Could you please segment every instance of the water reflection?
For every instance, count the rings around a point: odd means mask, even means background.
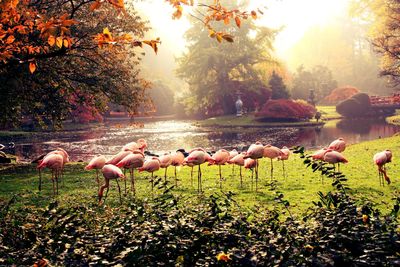
[[[38,135],[33,139],[10,140],[4,137],[0,137],[0,144],[13,141],[17,144],[14,149],[8,152],[18,155],[20,159],[28,160],[47,152],[57,147],[63,147],[70,153],[72,160],[87,160],[97,154],[103,154],[107,156],[117,153],[124,144],[144,137],[148,142],[150,151],[157,153],[162,153],[166,151],[174,151],[179,148],[189,149],[200,146],[212,150],[223,148],[229,149],[236,148],[240,150],[246,149],[253,141],[260,141],[264,143],[271,143],[280,147],[285,145],[287,146],[302,145],[308,148],[314,148],[325,146],[338,137],[343,137],[349,144],[384,137],[391,136],[400,130],[397,126],[388,124],[384,121],[369,120],[357,121],[329,121],[322,129],[314,128],[236,128],[232,129],[222,128],[201,128],[194,125],[192,121],[175,121],[164,121],[150,122],[143,125],[133,124],[129,122],[114,122],[108,123],[103,127],[85,131],[67,131],[55,133],[45,133]]]

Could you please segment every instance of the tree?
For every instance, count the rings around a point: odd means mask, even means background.
[[[314,90],[315,98],[317,102],[330,93],[332,89],[337,87],[337,82],[333,79],[331,71],[327,67],[319,65],[315,66],[309,70],[308,70],[302,65],[296,69],[293,80],[293,87],[291,93],[293,98],[298,99],[302,99],[307,100],[310,94],[310,90]]]
[[[288,99],[289,97],[289,92],[286,86],[283,82],[282,78],[277,74],[274,72],[273,72],[269,82],[269,87],[272,93],[271,98],[274,99]]]
[[[209,117],[211,115],[232,114],[236,111],[234,105],[236,98],[236,93],[242,93],[244,96],[251,92],[256,93],[260,97],[266,94],[267,90],[261,79],[262,74],[255,69],[256,65],[265,62],[273,62],[272,53],[272,41],[276,33],[268,28],[256,28],[251,22],[244,24],[239,28],[235,27],[228,28],[230,33],[235,36],[235,43],[226,42],[221,44],[209,42],[206,35],[213,34],[203,28],[202,22],[194,20],[193,25],[186,34],[186,39],[188,43],[188,52],[183,55],[178,61],[179,67],[177,70],[178,75],[186,81],[189,86],[189,90],[184,100],[184,104],[186,108],[186,113],[204,116],[207,112]],[[254,111],[255,106],[246,106],[246,101],[242,98],[244,102],[244,107]],[[253,38],[249,36],[249,31],[254,31],[256,36]]]
[[[397,0],[380,0],[376,1],[366,0],[359,0],[353,2],[353,12],[357,18],[359,18],[367,22],[370,28],[369,35],[373,48],[381,57],[381,70],[380,74],[389,78],[393,86],[397,86],[400,85],[400,71],[399,67],[400,61],[400,52],[398,48],[400,44],[400,34],[398,29],[400,28],[400,19],[399,15],[400,11],[400,2]]]

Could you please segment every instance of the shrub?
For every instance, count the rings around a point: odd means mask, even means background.
[[[316,111],[314,107],[308,104],[304,101],[296,101],[285,99],[279,99],[277,100],[270,100],[265,103],[260,112],[256,113],[256,117],[260,120],[267,121],[265,120],[280,121],[295,121],[309,119],[313,117]]]
[[[367,115],[370,111],[371,104],[370,103],[369,97],[367,94],[363,93],[359,93],[352,96],[352,97],[341,102],[336,106],[336,109],[338,113],[346,117],[359,117]]]
[[[345,87],[340,87],[333,90],[332,91],[332,92],[321,101],[322,104],[335,105],[342,101],[347,99],[360,92],[357,88],[349,86],[343,86]]]

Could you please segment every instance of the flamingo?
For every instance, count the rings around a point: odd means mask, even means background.
[[[85,168],[85,170],[90,170],[95,169],[96,171],[96,181],[99,189],[100,184],[99,179],[99,177],[98,172],[100,168],[100,170],[104,167],[106,160],[106,159],[103,155],[99,155],[99,156],[94,157],[88,164]]]
[[[338,172],[339,170],[339,164],[342,163],[346,163],[348,162],[346,158],[344,158],[344,157],[340,152],[329,149],[328,149],[325,154],[323,160],[328,163],[332,164],[335,166],[336,162],[338,165]]]
[[[239,166],[240,184],[241,188],[243,186],[242,175],[242,166],[244,166],[244,162],[245,162],[244,158],[245,154],[243,153],[239,153],[241,154],[238,154],[229,160],[228,163],[232,164],[237,165]]]
[[[123,150],[119,152],[106,162],[106,164],[116,165],[118,163],[127,156],[133,153],[133,151],[131,150]]]
[[[389,185],[391,182],[390,178],[387,175],[385,166],[387,162],[388,163],[391,162],[392,154],[390,150],[384,150],[386,151],[379,152],[374,155],[373,158],[374,163],[378,166],[378,173],[380,185],[383,185],[384,187],[384,182],[383,180],[384,178]]]
[[[39,174],[41,169],[42,169],[46,167],[50,169],[51,169],[52,173],[52,177],[51,177],[53,185],[53,194],[56,195],[56,191],[55,187],[54,180],[56,180],[57,193],[58,195],[58,179],[61,171],[64,164],[64,160],[62,155],[55,153],[51,153],[44,157],[40,164],[37,167]],[[40,174],[39,187],[39,192],[41,189],[41,174]]]
[[[192,166],[198,165],[198,193],[202,193],[202,178],[201,165],[205,162],[213,163],[213,159],[210,156],[204,149],[200,148],[196,148],[196,149],[191,150],[189,155],[188,156],[185,161],[187,165]]]
[[[250,146],[247,151],[245,157],[244,155],[244,159],[250,158],[255,160],[256,162],[254,165],[255,170],[256,174],[256,193],[258,190],[258,168],[259,164],[258,163],[258,159],[262,158],[264,154],[264,147],[261,142],[257,142],[254,144],[250,145]],[[252,170],[252,178],[253,176],[253,168]]]
[[[39,163],[39,164],[43,161],[45,157],[52,155],[58,155],[62,156],[63,160],[63,163],[60,172],[60,177],[56,177],[62,179],[64,166],[68,161],[69,163],[69,156],[67,152],[64,149],[60,148],[56,148],[56,150],[54,150],[46,154],[43,158],[38,161]],[[39,191],[41,191],[41,168],[39,168]],[[57,187],[58,185],[58,178],[57,180]]]
[[[147,143],[145,139],[138,139],[137,142],[132,142],[128,143],[122,147],[121,151],[128,151],[128,150],[132,151],[139,150],[143,153],[145,148],[147,148]]]
[[[219,175],[220,187],[222,190],[222,177],[221,166],[228,162],[229,158],[229,154],[230,155],[228,151],[224,149],[219,149],[212,157],[212,162],[209,163],[209,165],[214,165],[214,164],[218,165],[219,169]]]
[[[106,195],[103,204],[105,203],[109,189],[109,180],[111,179],[115,179],[117,183],[119,193],[120,203],[122,204],[121,192],[118,180],[118,178],[122,178],[125,179],[125,177],[121,170],[117,167],[113,165],[109,164],[107,164],[101,169],[104,179],[105,183],[100,187],[98,195],[99,199],[99,205],[101,202],[101,200],[103,196],[104,189],[107,188]]]
[[[269,158],[271,162],[271,169],[270,167],[271,175],[271,183],[273,179],[273,159],[278,158],[283,155],[282,151],[277,147],[270,145],[266,145],[265,147],[264,145],[263,157]]]
[[[178,185],[178,181],[177,176],[176,169],[178,166],[182,166],[185,158],[185,151],[182,149],[180,149],[175,152],[176,153],[171,155],[172,157],[171,165],[174,166],[174,167],[175,185],[177,186]]]
[[[258,160],[256,159],[248,158],[247,159],[245,155],[244,158],[244,168],[247,169],[251,169],[252,174],[251,175],[251,188],[253,191],[253,180],[254,168],[256,171],[256,189],[257,187],[257,175],[258,169],[257,171],[258,164]]]
[[[282,165],[283,175],[286,180],[285,167],[284,161],[289,159],[290,154],[290,150],[285,146],[281,149],[282,154],[278,157],[279,158],[277,159],[282,161]]]
[[[335,140],[328,146],[328,148],[341,153],[342,152],[346,149],[346,144],[343,138],[339,138]]]
[[[144,155],[141,151],[137,150],[129,154],[116,164],[116,167],[129,169],[131,181],[131,193],[132,191],[135,196],[135,182],[134,173],[135,169],[143,166],[144,162]],[[126,190],[126,182],[125,184],[125,192]]]
[[[324,147],[326,148],[323,148],[319,150],[318,150],[311,155],[312,159],[315,160],[319,160],[323,161],[325,153],[327,152],[328,148]]]
[[[165,168],[165,172],[164,176],[165,182],[167,178],[167,170],[170,165],[171,165],[172,161],[172,157],[170,153],[166,153],[158,159],[160,159],[160,166],[161,168]]]
[[[154,172],[159,170],[161,165],[160,160],[158,157],[152,157],[152,158],[145,161],[142,167],[138,168],[139,172],[146,171],[151,173],[151,180],[152,190],[153,192],[154,184]]]
[[[237,150],[235,149],[234,149],[230,151],[229,154],[229,160],[230,160],[235,157],[235,156],[239,154]],[[232,176],[234,176],[234,170],[235,164],[233,164],[232,167]]]

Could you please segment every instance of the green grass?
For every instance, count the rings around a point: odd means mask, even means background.
[[[386,120],[388,123],[396,125],[400,125],[400,110],[396,110],[396,111],[395,115],[391,116],[386,118]]]
[[[297,127],[316,126],[322,124],[317,122],[314,120],[309,121],[289,122],[264,122],[256,121],[253,115],[245,115],[238,117],[235,115],[225,115],[227,116],[222,116],[211,118],[196,122],[197,126],[214,127]]]
[[[338,113],[336,111],[336,107],[334,106],[316,106],[317,110],[321,112],[323,121],[324,120],[329,120],[342,118],[342,116]]]
[[[360,200],[369,200],[385,211],[389,210],[393,204],[392,197],[400,188],[400,183],[398,179],[400,172],[399,168],[400,158],[395,157],[400,154],[400,137],[392,137],[385,139],[377,140],[349,146],[343,154],[349,161],[348,165],[341,166],[341,170],[349,178],[348,185],[351,189],[350,193]],[[306,169],[300,158],[296,155],[291,155],[290,159],[285,162],[287,173],[287,179],[282,178],[282,167],[281,162],[274,161],[274,175],[277,180],[277,189],[282,192],[290,203],[295,214],[303,213],[312,205],[312,201],[318,200],[317,192],[321,191],[325,193],[333,189],[328,178],[324,179],[325,183],[321,184],[320,175],[311,171],[311,169]],[[24,205],[40,207],[44,207],[53,200],[50,176],[48,169],[44,173],[44,182],[42,191],[38,193],[38,174],[34,165],[15,166],[15,167],[0,171],[0,203],[5,203],[16,193],[18,197],[17,206]],[[244,177],[244,185],[241,189],[237,166],[235,169],[235,176],[232,176],[232,166],[223,166],[222,170],[224,178],[223,187],[225,191],[231,190],[237,194],[235,198],[242,207],[253,207],[259,205],[265,207],[271,207],[276,204],[274,200],[275,194],[266,183],[270,181],[269,172],[270,163],[263,159],[260,164],[260,175],[259,190],[257,194],[251,189],[250,176],[250,171],[243,171]],[[64,185],[60,189],[58,199],[64,206],[76,203],[97,203],[97,188],[94,171],[83,171],[84,163],[71,163],[66,166]],[[379,186],[376,166],[372,162],[372,157],[375,153],[387,148],[392,149],[394,156],[393,163],[388,165],[388,174],[392,179],[392,185],[383,187]],[[197,180],[195,171],[193,187],[191,184],[189,167],[183,167],[178,169],[179,186],[173,191],[177,194],[191,198],[197,198]],[[218,167],[202,165],[204,196],[208,196],[215,192],[219,192],[218,175]],[[137,180],[137,198],[141,199],[151,197],[151,189],[147,173],[140,173]],[[119,206],[118,195],[115,181],[111,181],[111,185],[107,204],[111,206]],[[173,168],[168,168],[168,179],[173,184]],[[124,198],[125,203],[133,200],[129,193]],[[163,169],[155,174],[163,177]],[[120,182],[122,189],[124,183]]]

